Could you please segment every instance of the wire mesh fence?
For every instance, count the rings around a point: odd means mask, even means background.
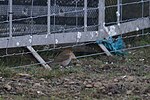
[[[105,37],[106,33],[111,36],[120,35],[124,38],[142,37],[145,36],[149,37],[150,28],[149,30],[150,22],[149,22],[150,12],[150,0],[1,0],[0,3],[0,42],[1,48],[5,48],[5,52],[0,55],[1,58],[13,56],[17,56],[22,55],[31,54],[31,52],[19,50],[18,52],[12,52],[10,47],[21,47],[39,45],[47,45],[52,44],[48,49],[44,49],[36,50],[37,52],[41,52],[54,50],[64,48],[79,46],[95,43],[95,40],[100,38]],[[134,49],[144,47],[149,47],[149,43],[142,46],[140,45],[133,46],[135,47],[127,48],[126,50],[130,49]],[[62,46],[56,46],[60,43],[71,43],[75,44],[73,45],[66,46],[60,45]],[[134,23],[127,23],[133,21],[137,22],[137,20],[140,20],[140,23],[136,23],[134,27],[130,27]],[[97,54],[92,54],[79,57],[78,58],[100,54],[102,53],[95,53]],[[136,31],[131,34],[124,34],[132,31]],[[122,24],[123,26],[126,22],[127,26],[121,27]],[[86,35],[81,35],[83,31]],[[11,53],[8,52],[11,51]],[[31,65],[33,64],[28,64]]]

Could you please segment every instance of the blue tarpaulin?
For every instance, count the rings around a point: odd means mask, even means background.
[[[103,44],[108,50],[114,54],[120,55],[124,55],[125,54],[122,49],[126,48],[125,47],[125,44],[121,36],[118,36],[118,38],[114,40],[112,37],[107,38],[109,39],[97,40],[96,43],[99,44]]]

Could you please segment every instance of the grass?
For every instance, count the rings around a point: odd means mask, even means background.
[[[3,67],[1,65],[0,72],[0,76],[3,77],[10,78],[8,77],[13,77],[16,73],[17,72],[9,68]]]
[[[8,67],[4,67],[4,63],[5,62],[1,63],[0,75],[4,77],[11,77],[17,73],[18,72],[26,73],[36,76],[34,77],[42,78],[42,77],[47,79],[50,78],[57,78],[63,76],[68,75],[72,73],[85,73],[87,68],[89,68],[90,63],[92,63],[91,67],[92,67],[93,70],[98,71],[103,69],[104,68],[106,69],[107,64],[104,62],[109,62],[109,63],[113,62],[113,64],[108,64],[109,68],[106,72],[110,78],[111,77],[118,75],[122,75],[122,72],[120,72],[120,66],[125,66],[129,67],[133,68],[132,67],[136,62],[137,66],[140,66],[149,65],[149,62],[140,62],[139,59],[142,59],[140,58],[147,60],[146,58],[148,58],[150,52],[146,52],[149,51],[149,48],[146,48],[146,49],[142,49],[142,52],[141,49],[136,51],[136,56],[130,55],[126,56],[127,61],[125,61],[125,63],[120,60],[121,59],[123,58],[115,56],[114,55],[113,59],[108,59],[107,57],[99,58],[99,55],[98,57],[93,59],[94,58],[88,57],[90,58],[85,58],[81,59],[83,64],[79,64],[80,66],[73,66],[69,68],[65,68],[60,70],[59,66],[55,66],[57,67],[52,71],[45,70],[45,69],[39,66],[31,66],[27,68],[22,68],[13,70]],[[143,73],[142,71],[144,67],[137,67],[135,70],[135,75],[136,73],[142,75],[146,74],[144,75],[147,77],[149,77],[150,75],[147,73]],[[93,72],[91,76],[94,76],[94,74]],[[87,66],[86,68],[84,67]],[[87,73],[89,73],[88,71]],[[110,73],[107,73],[108,72]]]
[[[144,76],[145,78],[150,79],[150,73],[146,73]]]
[[[136,96],[138,95],[134,96],[130,96],[129,95],[128,100],[141,100],[140,96]]]

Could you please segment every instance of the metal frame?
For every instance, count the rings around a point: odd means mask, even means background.
[[[16,16],[23,16],[23,14],[20,14],[20,8],[25,7],[27,6],[23,5],[25,6],[19,5],[15,5],[17,6],[13,7],[13,0],[9,0],[9,6],[5,5],[0,5],[0,9],[3,8],[5,9],[0,11],[0,16],[9,14],[9,18],[7,21],[1,22],[0,23],[1,24],[6,27],[6,30],[2,29],[5,33],[0,34],[0,36],[8,36],[6,37],[1,37],[0,40],[0,49],[4,48],[23,47],[27,47],[27,48],[39,62],[39,64],[40,64],[47,69],[51,70],[51,68],[34,49],[32,46],[39,45],[46,45],[53,44],[55,49],[56,44],[67,44],[71,43],[72,44],[76,44],[86,42],[96,41],[98,39],[102,39],[111,36],[121,35],[129,32],[142,30],[143,34],[145,28],[150,28],[150,7],[149,10],[149,15],[148,17],[144,17],[144,2],[148,2],[147,1],[141,0],[142,6],[142,16],[141,18],[128,21],[124,22],[122,20],[122,9],[123,3],[122,5],[122,0],[117,0],[117,5],[115,5],[117,9],[116,14],[117,19],[116,24],[111,25],[106,27],[105,24],[105,18],[108,15],[105,16],[105,8],[107,8],[105,5],[105,0],[98,0],[98,7],[94,8],[95,10],[94,9],[92,13],[87,13],[92,9],[93,9],[92,7],[88,7],[88,0],[83,0],[83,7],[78,7],[77,9],[77,3],[76,5],[75,12],[71,10],[75,8],[73,7],[65,7],[57,5],[56,4],[56,0],[54,0],[54,5],[51,4],[51,0],[47,0],[47,7],[45,6],[35,6],[33,7],[34,4],[33,0],[32,1],[32,5],[28,6],[31,10],[29,14],[26,15],[27,18],[12,20],[13,14]],[[79,12],[78,17],[82,17],[84,22],[83,23],[81,29],[79,29],[75,32],[72,31],[54,32],[51,30],[53,29],[57,30],[56,27],[61,27],[61,24],[60,26],[56,24],[56,20],[55,19],[61,15],[61,17],[76,17],[76,25],[74,26],[71,24],[73,26],[67,26],[68,27],[81,27],[77,25],[77,12],[78,14]],[[44,25],[33,24],[33,19],[36,18],[41,18],[43,17],[47,18],[47,23],[43,24]],[[91,19],[93,20],[93,19],[97,18],[98,24],[91,28],[97,29],[95,30],[97,31],[93,31],[88,28],[92,26],[88,25],[88,18],[92,18],[90,19],[89,19],[92,24]],[[99,44],[99,47],[105,52],[107,56],[112,56],[111,54],[103,44]],[[32,21],[27,24],[18,24],[14,22],[16,21],[22,21],[24,20],[30,20]],[[53,23],[55,24],[51,25],[52,18],[51,20],[52,15],[54,18]],[[45,31],[40,34],[36,34],[40,30]],[[9,8],[7,14],[5,11],[8,6]],[[15,31],[15,34],[13,28],[15,28],[20,31]],[[19,30],[22,29],[27,28],[25,27],[29,28],[22,31]],[[63,9],[64,11],[60,12],[60,8],[61,10]],[[8,30],[7,28],[7,23],[9,26]],[[32,32],[34,31],[35,28],[36,32]],[[97,13],[96,15],[97,11],[98,9],[98,15]],[[7,53],[7,48],[6,50],[6,55]],[[80,0],[74,2],[76,2],[76,3]],[[150,1],[148,1],[149,3],[150,5]],[[113,7],[113,5],[109,7]],[[66,26],[65,24],[64,26],[65,28]],[[42,9],[42,11],[39,10]],[[65,11],[65,13],[61,13],[64,12]],[[95,25],[95,20],[94,23]],[[23,32],[25,33],[20,33]]]
[[[51,0],[48,0],[48,10],[47,23],[47,34],[50,34],[51,32],[50,33],[51,29]]]
[[[12,13],[13,15],[12,8],[12,0],[9,0],[9,37],[12,37]]]
[[[88,13],[87,6],[87,0],[84,0],[84,32],[87,32],[87,18],[88,14],[87,11]]]

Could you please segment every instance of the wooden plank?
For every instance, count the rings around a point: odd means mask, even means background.
[[[108,50],[103,44],[98,44],[103,51],[104,51],[107,56],[112,56],[112,55]]]
[[[104,9],[105,8],[105,0],[99,0],[99,3],[98,6],[99,6],[99,9],[98,10],[99,10],[99,14],[98,14],[99,17],[98,17],[98,24],[100,25],[98,26],[98,31],[100,36],[101,35],[101,37],[105,37],[106,36],[106,34],[104,34],[104,30],[103,30],[103,27],[105,22],[105,9]],[[102,32],[103,34],[101,34]],[[103,36],[104,35],[104,36]]]
[[[36,59],[40,62],[43,67],[49,70],[52,70],[50,66],[45,62],[39,54],[35,51],[33,47],[29,46],[27,46],[27,48],[30,52],[31,50],[31,52]]]

